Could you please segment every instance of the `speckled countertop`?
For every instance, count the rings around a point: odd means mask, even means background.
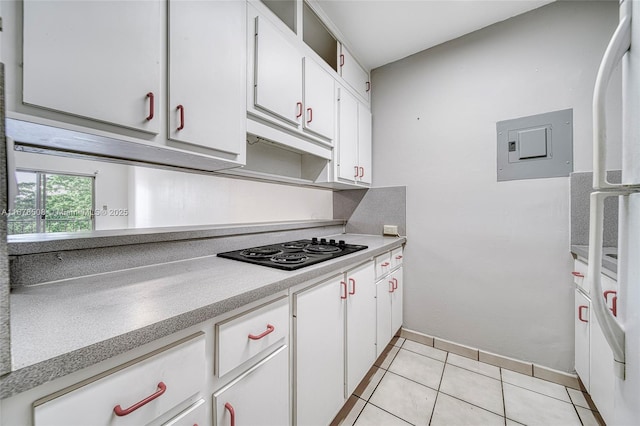
[[[0,379],[0,398],[5,398],[89,366],[132,349],[309,280],[345,270],[357,263],[365,261],[406,242],[405,238],[349,234],[339,236],[348,243],[367,245],[368,249],[329,261],[290,272],[209,256],[60,281],[38,286],[15,289],[10,298],[13,372]]]
[[[602,267],[605,273],[608,271],[613,273],[617,273],[617,247],[604,247],[603,250]],[[571,252],[580,258],[586,263],[588,259],[588,250],[589,246],[585,245],[571,245]]]

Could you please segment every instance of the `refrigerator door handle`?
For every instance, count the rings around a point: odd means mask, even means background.
[[[606,96],[609,82],[615,68],[629,49],[631,42],[631,20],[629,16],[622,16],[618,26],[615,31],[608,45],[599,68],[594,89],[593,104],[593,188],[595,189],[619,188],[621,185],[608,183],[606,177]]]
[[[590,282],[590,287],[593,295],[592,302],[592,308],[604,335],[613,353],[615,374],[624,381],[625,375],[625,332],[622,326],[607,306],[603,293],[601,278],[602,252],[603,241],[604,205],[605,199],[612,196],[627,196],[633,191],[600,191],[592,192],[590,198],[590,216],[588,270],[587,275]]]

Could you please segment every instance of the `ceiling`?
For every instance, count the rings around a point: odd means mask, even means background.
[[[418,52],[539,7],[552,2],[554,0],[316,0],[312,3],[318,7],[340,31],[346,42],[364,67],[372,69],[408,56]]]

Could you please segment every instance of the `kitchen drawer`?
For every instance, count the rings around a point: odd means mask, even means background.
[[[391,251],[390,260],[391,266],[390,264],[391,269],[393,269],[397,267],[403,263],[403,247],[399,247]]]
[[[188,426],[199,425],[203,426],[208,424],[206,413],[205,399],[200,399],[188,408],[165,424],[162,426]]]
[[[283,346],[213,395],[213,414],[214,426],[227,426],[231,425],[242,426],[284,426],[290,424],[288,346]]]
[[[216,325],[216,374],[221,377],[246,361],[276,344],[283,344],[288,342],[289,319],[289,311],[288,298],[284,297],[276,301],[230,319]]]
[[[391,253],[387,252],[375,258],[376,280],[387,274],[391,269]]]
[[[589,284],[587,277],[587,273],[588,265],[578,260],[574,260],[574,269],[572,273],[573,277],[574,283],[586,293],[589,294],[590,291]]]
[[[205,338],[202,332],[163,350],[158,353],[140,360],[136,360],[88,380],[87,382],[63,390],[34,403],[34,425],[84,425],[134,425],[147,424],[182,402],[197,394],[203,388],[206,371],[205,364]],[[121,410],[121,415],[116,414],[116,410]]]

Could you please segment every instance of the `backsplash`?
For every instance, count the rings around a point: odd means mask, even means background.
[[[399,235],[407,236],[406,223],[406,186],[388,187],[365,189],[347,190],[334,192],[333,199],[334,219],[347,219],[346,229],[347,233],[382,235],[383,231],[383,225],[397,225]]]
[[[589,245],[589,215],[590,211],[589,202],[590,193],[593,192],[593,172],[575,172],[570,175],[571,207],[571,245]],[[618,197],[610,197],[605,201],[603,243],[605,247],[616,247],[618,244]],[[621,180],[621,170],[607,172],[607,177],[610,182],[618,184]]]

